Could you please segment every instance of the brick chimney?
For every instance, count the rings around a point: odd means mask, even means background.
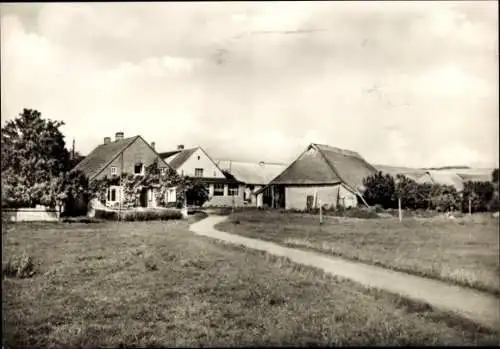
[[[104,137],[104,144],[109,144],[111,141],[111,137]]]
[[[178,145],[177,149],[180,150],[184,150],[184,145],[182,144],[180,145]]]
[[[154,150],[155,148],[155,142],[151,142],[151,146]]]
[[[124,133],[122,132],[116,132],[115,135],[115,141],[119,141],[124,139]]]

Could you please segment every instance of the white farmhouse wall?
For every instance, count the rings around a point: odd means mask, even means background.
[[[203,169],[203,178],[225,178],[225,176],[213,162],[201,149],[197,149],[177,170],[179,174],[182,174],[187,176],[194,177],[195,175],[195,169],[199,168]]]
[[[41,207],[35,208],[29,208],[7,209],[2,209],[2,218],[10,222],[35,221],[59,221],[59,211],[52,209],[45,208]]]
[[[357,200],[356,195],[349,191],[343,185],[335,185],[331,186],[287,186],[285,189],[285,209],[293,209],[304,210],[307,206],[307,196],[312,196],[321,201],[322,205],[326,205],[336,207],[338,197],[340,205],[344,202],[345,207],[355,207],[357,204]]]
[[[203,206],[206,207],[231,207],[233,203],[233,197],[234,199],[234,203],[236,207],[241,207],[245,205],[244,201],[244,197],[243,195],[245,187],[244,185],[238,185],[238,195],[234,196],[228,196],[228,187],[227,183],[224,187],[224,196],[210,196],[208,201],[205,202]],[[211,185],[213,189],[213,185]]]

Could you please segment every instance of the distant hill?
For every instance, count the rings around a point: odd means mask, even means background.
[[[471,169],[471,167],[467,166],[444,166],[442,167],[438,167],[420,168],[423,170],[444,170],[467,169]]]

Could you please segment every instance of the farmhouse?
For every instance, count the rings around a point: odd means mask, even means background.
[[[245,205],[261,207],[265,204],[270,206],[271,200],[270,190],[266,190],[258,195],[255,193],[260,189],[269,184],[272,179],[274,178],[286,168],[286,164],[260,162],[256,163],[252,162],[244,162],[228,160],[218,160],[217,163],[227,176],[232,176],[237,180],[245,184],[244,188],[243,197]]]
[[[98,146],[79,163],[74,168],[80,170],[87,176],[90,182],[97,179],[108,178],[121,175],[122,173],[133,174],[137,176],[142,176],[146,173],[146,168],[155,162],[157,162],[161,173],[165,173],[170,167],[160,156],[154,149],[154,142],[150,145],[139,135],[133,137],[125,138],[123,132],[117,132],[113,142],[110,137],[105,137],[103,143]],[[151,188],[143,188],[139,196],[137,206],[144,207],[156,207],[155,189]],[[113,206],[124,200],[123,188],[119,186],[109,186],[106,198],[106,205]]]
[[[180,175],[199,179],[199,182],[205,185],[208,188],[209,200],[202,205],[207,206],[221,207],[234,205],[243,206],[244,185],[233,177],[224,175],[224,173],[202,147],[198,146],[193,148],[185,149],[183,145],[179,145],[176,150],[160,153],[161,158],[173,168]],[[176,188],[170,188],[167,193],[166,202],[174,202],[176,199]],[[203,203],[196,202],[188,198],[188,205],[195,205],[197,206]]]
[[[357,206],[359,200],[366,204],[362,196],[364,178],[377,172],[375,168],[364,160],[359,154],[353,151],[336,148],[331,146],[311,143],[301,155],[287,167],[265,187],[257,191],[256,195],[265,190],[271,190],[271,207],[278,207],[288,209],[307,209],[318,207],[318,203],[332,207],[340,205],[347,207]]]

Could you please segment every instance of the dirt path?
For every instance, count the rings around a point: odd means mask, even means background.
[[[438,281],[394,271],[379,267],[351,261],[340,258],[322,255],[318,253],[299,250],[294,248],[285,247],[274,243],[227,233],[216,230],[213,226],[228,218],[221,216],[211,216],[191,225],[190,230],[197,234],[267,252],[274,255],[287,257],[292,261],[322,269],[326,272],[350,279],[365,285],[382,289],[414,299],[425,302],[437,308],[455,312],[480,324],[495,329],[500,329],[500,300],[495,296]]]

